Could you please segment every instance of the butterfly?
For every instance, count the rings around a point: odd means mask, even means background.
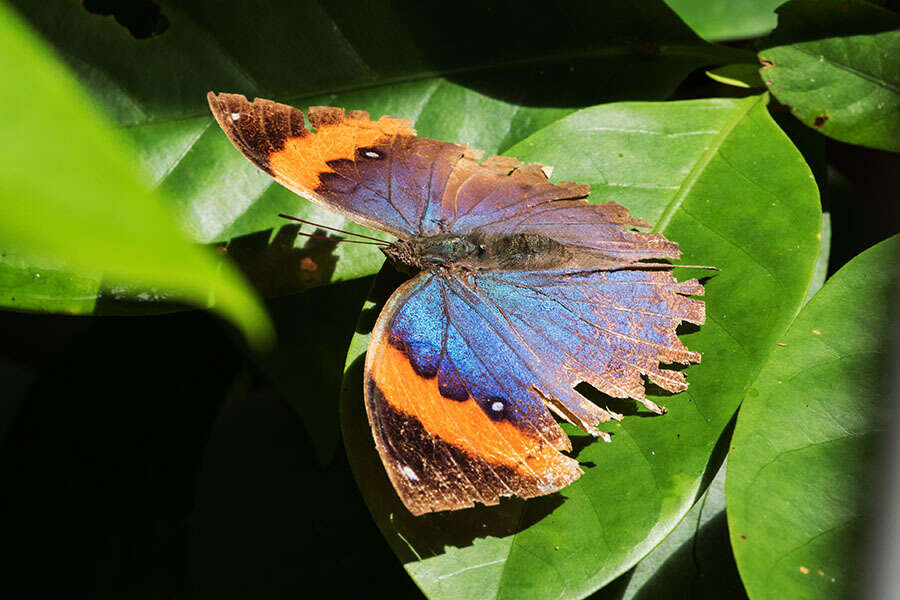
[[[678,282],[662,259],[678,259],[678,245],[660,234],[637,231],[649,225],[614,202],[588,204],[589,186],[550,182],[550,168],[499,155],[482,160],[482,153],[463,145],[418,137],[407,120],[385,117],[372,121],[367,112],[328,107],[308,108],[309,131],[302,111],[278,102],[210,91],[208,100],[215,118],[236,148],[258,167],[293,192],[360,224],[398,237],[381,249],[394,265],[413,276],[393,292],[377,320],[368,345],[364,372],[365,404],[376,447],[394,489],[412,514],[497,504],[503,496],[535,497],[558,491],[583,475],[578,462],[562,453],[572,451],[571,441],[551,413],[609,442],[596,425],[623,416],[587,400],[573,387],[583,381],[611,397],[636,399],[656,414],[666,412],[645,396],[643,375],[667,391],[678,392],[688,387],[684,373],[660,365],[699,363],[700,355],[687,349],[675,334],[680,322],[704,323],[703,286],[695,279]]]

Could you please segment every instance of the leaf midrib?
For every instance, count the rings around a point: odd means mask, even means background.
[[[665,230],[704,171],[739,122],[758,104],[767,100],[767,94],[763,94],[754,97],[752,101],[745,101],[737,112],[725,124],[704,151],[687,176],[655,225],[653,231],[661,233]]]

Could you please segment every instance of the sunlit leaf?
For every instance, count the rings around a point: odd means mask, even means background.
[[[165,206],[162,195],[152,193],[139,177],[128,148],[108,127],[77,82],[11,10],[0,3],[0,64],[7,80],[16,82],[0,98],[7,123],[0,130],[0,245],[0,305],[11,309],[74,312],[90,311],[99,280],[121,289],[128,298],[143,293],[214,309],[233,320],[257,348],[267,344],[272,332],[268,318],[252,292],[229,264],[216,259],[211,251],[189,242]]]
[[[756,37],[770,32],[778,24],[774,9],[785,1],[783,0],[739,0],[710,2],[706,0],[664,0],[699,36],[711,41],[721,41]]]
[[[758,54],[763,65],[760,74],[766,85],[779,101],[789,106],[793,114],[805,124],[836,140],[887,150],[900,151],[900,16],[866,2],[795,0],[779,10],[783,21],[773,36],[773,43],[788,39],[799,41],[767,48]]]

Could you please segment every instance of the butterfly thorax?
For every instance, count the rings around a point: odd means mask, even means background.
[[[400,240],[384,248],[383,251],[396,267],[403,271],[414,272],[439,268],[455,268],[475,270],[490,269],[516,270],[533,269],[547,269],[565,265],[573,257],[564,245],[548,237],[531,233],[519,233],[507,235],[471,233],[466,235],[444,234],[417,237],[407,240]]]

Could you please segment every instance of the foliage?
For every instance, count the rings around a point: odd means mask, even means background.
[[[109,292],[118,296],[143,296],[183,301],[216,308],[233,319],[257,347],[265,344],[271,335],[270,325],[260,304],[229,265],[216,262],[213,253],[189,243],[155,194],[139,179],[127,147],[111,133],[77,83],[5,6],[0,5],[1,52],[5,76],[17,83],[0,100],[9,120],[0,134],[0,169],[4,208],[0,226],[3,251],[0,263],[0,305],[10,308],[68,313],[89,312],[95,307],[101,280],[105,280]]]
[[[893,237],[859,255],[837,272],[800,312],[747,393],[754,399],[741,410],[732,442],[727,490],[732,542],[745,585],[752,598],[779,598],[787,596],[851,597],[863,589],[864,532],[868,508],[865,498],[876,474],[859,466],[873,463],[877,454],[879,436],[884,434],[884,422],[876,416],[884,410],[883,385],[890,349],[890,302],[897,297],[898,237]],[[780,423],[777,430],[765,425],[772,422]]]
[[[1,99],[8,125],[0,131],[0,306],[13,342],[0,359],[5,395],[0,407],[0,434],[7,435],[0,467],[9,512],[6,538],[22,547],[20,576],[48,587],[55,582],[26,575],[44,561],[34,531],[88,536],[77,516],[101,494],[90,481],[122,481],[126,469],[112,458],[119,447],[151,449],[126,455],[179,477],[133,476],[163,498],[185,495],[161,521],[193,543],[192,565],[130,563],[113,543],[70,552],[72,578],[91,591],[140,586],[152,568],[181,573],[131,591],[139,594],[283,592],[317,575],[339,581],[349,595],[379,589],[434,598],[597,598],[849,596],[858,566],[845,558],[869,519],[859,497],[877,474],[855,465],[873,463],[888,346],[890,293],[896,293],[897,238],[872,247],[822,210],[847,201],[832,190],[842,152],[893,161],[900,136],[898,15],[862,0],[793,0],[777,8],[778,0],[716,3],[662,0],[587,5],[458,3],[438,17],[422,3],[273,2],[220,4],[206,1],[116,3],[13,0],[14,9],[0,3],[0,63],[11,86]],[[207,90],[237,92],[295,104],[344,106],[413,119],[420,134],[554,166],[553,178],[591,184],[591,202],[618,201],[681,245],[686,264],[714,265],[720,270],[706,279],[707,324],[681,333],[704,362],[688,368],[689,391],[656,399],[669,414],[647,419],[628,401],[609,445],[568,427],[586,475],[559,495],[414,519],[399,505],[374,451],[361,400],[361,361],[371,326],[392,284],[376,248],[304,238],[276,215],[285,211],[324,225],[365,231],[279,187],[235,152],[204,106]],[[273,322],[279,343],[274,353],[247,355],[238,341],[189,306],[211,308],[235,324],[254,350],[267,347]],[[98,510],[94,524],[121,545],[148,545],[136,528],[117,528]],[[837,245],[859,255],[822,284],[838,268],[828,251]],[[65,498],[55,479],[81,492],[54,508],[49,499]],[[90,578],[110,564],[119,573],[103,584]],[[84,399],[61,404],[69,389],[87,392]],[[187,556],[181,546],[158,555]]]

